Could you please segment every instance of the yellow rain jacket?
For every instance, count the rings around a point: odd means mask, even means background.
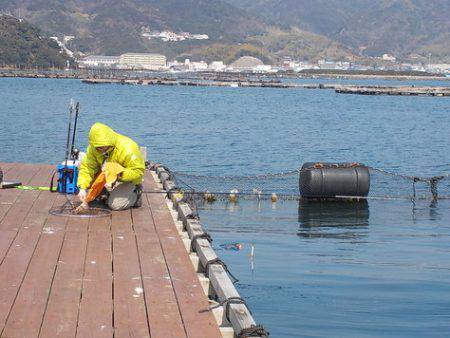
[[[96,147],[110,146],[114,148],[110,151],[106,161],[117,163],[125,168],[120,179],[123,182],[132,182],[136,185],[142,183],[145,170],[145,165],[144,160],[137,143],[127,137],[117,133],[109,127],[101,123],[95,123],[91,128],[89,134],[89,144],[86,155],[82,160],[80,167],[78,179],[78,186],[81,190],[90,188],[101,168],[104,161],[105,157]]]

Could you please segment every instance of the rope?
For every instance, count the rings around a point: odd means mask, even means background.
[[[225,305],[225,316],[227,321],[231,323],[230,316],[230,311],[231,305],[236,304],[241,304],[245,306],[250,314],[252,313],[244,299],[238,296],[234,296],[226,299],[211,307],[207,309],[202,310],[199,312],[208,312]],[[257,337],[269,337],[269,334],[262,325],[251,325],[250,327],[242,329],[237,335],[236,338]]]
[[[297,174],[301,171],[298,169],[288,171],[276,173],[271,173],[255,175],[241,175],[243,176],[233,175],[213,176],[207,175],[193,174],[182,172],[175,171],[172,173],[176,176],[182,176],[194,178],[198,179],[202,179],[225,180],[237,180],[258,179],[262,179],[276,177],[281,177],[294,174]]]
[[[251,327],[242,329],[237,335],[237,338],[257,337],[269,337],[270,333],[267,331],[265,329],[262,325],[252,325]]]
[[[180,191],[181,190],[177,187],[174,187],[166,191],[162,191],[162,193],[164,193],[168,196],[166,197],[170,199],[170,195],[171,193],[176,191]],[[143,191],[142,193],[148,193],[144,191]]]
[[[197,213],[193,210],[192,209],[192,213],[187,215],[186,218],[189,219],[195,220],[199,220],[199,217]]]
[[[211,236],[206,232],[204,232],[204,233],[196,235],[193,236],[191,240],[191,251],[193,252],[197,251],[195,249],[195,245],[198,239],[204,239],[208,240],[209,243],[212,243],[213,240]]]
[[[229,314],[230,306],[233,304],[242,304],[246,306],[250,314],[252,314],[251,313],[245,300],[240,297],[236,296],[234,297],[230,297],[207,309],[202,310],[199,312],[208,312],[225,305],[225,316],[229,323],[230,321]]]
[[[196,191],[195,190],[191,188],[191,191],[188,192],[184,194],[183,199],[190,207],[192,211],[192,214],[188,215],[187,219],[192,219],[199,220],[200,218],[198,210],[196,200],[195,202],[194,196],[196,195]]]
[[[209,272],[210,266],[214,264],[221,265],[230,277],[232,280],[233,285],[239,281],[229,270],[227,266],[221,259],[217,257],[206,262],[205,267],[205,273],[209,278]]]
[[[191,174],[189,173],[176,171],[172,172],[174,176],[182,176],[199,179],[218,180],[253,180],[270,178],[275,177],[281,177],[299,173],[303,171],[326,168],[346,168],[363,167],[383,174],[397,177],[419,182],[429,182],[436,178],[450,178],[450,174],[444,174],[439,176],[427,177],[414,176],[396,173],[379,168],[364,165],[356,162],[352,163],[342,164],[335,163],[326,165],[320,162],[318,162],[309,167],[276,173],[270,173],[264,174],[235,176],[231,175],[216,176],[195,174]],[[183,183],[186,182],[179,180]]]
[[[415,187],[413,184],[413,196],[397,196],[393,197],[387,196],[357,196],[337,195],[332,198],[339,199],[346,199],[369,200],[429,200],[429,197],[425,196],[414,196]],[[256,197],[261,197],[260,200],[270,200],[272,194],[266,193],[259,194],[251,193],[242,193],[240,192],[235,194],[237,196],[243,199],[253,200]],[[281,194],[277,193],[277,198],[285,200],[291,200],[298,201],[303,199],[300,194]],[[218,192],[208,192],[211,194],[226,199],[229,197],[230,193]],[[141,192],[144,194],[167,194],[167,191],[147,191],[149,190]],[[204,196],[204,192],[197,191],[193,192],[185,193],[185,195],[196,195],[202,197]],[[438,195],[437,200],[449,200],[450,196],[444,195]],[[196,216],[192,218],[196,219]]]

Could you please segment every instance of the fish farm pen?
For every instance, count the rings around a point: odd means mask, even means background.
[[[86,84],[109,84],[159,86],[180,86],[203,87],[232,87],[255,88],[301,89],[324,89],[333,90],[337,93],[342,94],[375,95],[392,95],[415,96],[450,96],[450,87],[424,86],[367,86],[353,85],[331,84],[304,84],[275,81],[257,81],[237,78],[233,80],[227,79],[227,81],[214,79],[209,81],[199,80],[191,80],[160,78],[137,78],[133,79],[125,78],[86,78],[81,81]]]

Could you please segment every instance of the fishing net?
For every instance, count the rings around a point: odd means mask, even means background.
[[[172,172],[172,177],[178,186],[187,194],[208,200],[230,200],[230,194],[240,199],[247,199],[270,200],[274,198],[284,200],[301,200],[299,189],[299,178],[302,170],[311,170],[307,168],[283,172],[260,175],[238,176],[220,176],[198,175],[181,172]],[[370,190],[367,197],[349,196],[336,196],[336,199],[369,199],[428,200],[450,199],[450,174],[430,177],[405,175],[367,166],[370,174]]]
[[[67,217],[89,218],[106,217],[110,216],[112,213],[110,209],[99,207],[92,207],[88,209],[78,212],[74,211],[82,204],[78,202],[76,203],[70,202],[69,199],[66,203],[61,206],[56,207],[51,209],[49,213],[54,216]]]

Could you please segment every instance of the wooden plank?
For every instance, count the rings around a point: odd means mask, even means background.
[[[21,181],[24,184],[36,183],[37,182],[43,184],[44,180],[42,177],[43,173],[48,173],[51,171],[44,167],[31,166],[25,164],[21,164],[13,167],[15,173],[14,178]],[[24,192],[24,191],[17,189],[12,188],[10,189],[0,189],[0,205],[7,205],[11,207],[18,199]],[[0,215],[0,223],[6,214],[6,213]]]
[[[200,312],[209,306],[209,302],[203,291],[199,280],[193,268],[193,266],[185,249],[181,238],[178,234],[174,221],[166,204],[164,197],[158,194],[148,194],[147,198],[149,202],[156,230],[159,237],[170,275],[171,276],[180,311],[186,330],[188,337],[221,337],[220,331],[214,317],[211,312]],[[152,176],[147,174],[145,184],[151,190],[157,189],[157,185]]]
[[[7,213],[13,204],[13,202],[8,202],[4,203],[0,203],[0,222],[1,222],[3,218]]]
[[[5,324],[11,308],[18,293],[37,243],[39,236],[48,216],[48,209],[52,204],[55,199],[50,199],[44,194],[42,194],[30,213],[25,222],[22,230],[16,238],[13,244],[7,254],[0,267],[0,331],[3,331]]]
[[[4,175],[4,181],[9,181],[16,180],[20,179],[18,175],[17,176],[17,171],[24,167],[40,167],[41,165],[32,164],[28,163],[10,162],[0,162],[0,169],[3,171]]]
[[[57,267],[39,337],[49,337],[47,338],[59,337],[63,338],[76,336],[78,313],[81,295],[81,290],[88,237],[88,230],[89,218],[70,218],[67,224],[66,234]]]
[[[132,209],[133,225],[135,230],[140,262],[147,313],[147,318],[149,325],[152,338],[176,338],[187,337],[179,310],[177,300],[173,289],[172,282],[155,228],[147,199],[143,195],[143,204],[141,208],[136,209]]]
[[[32,209],[37,198],[42,193],[38,191],[24,191],[18,198],[8,211],[7,213],[0,223],[0,265],[3,260],[16,236],[19,230],[22,226],[30,210]],[[48,168],[43,167],[41,168],[35,168],[39,171],[30,182],[34,184],[40,184],[49,178],[50,172]]]
[[[65,234],[65,230],[66,218],[49,215],[44,227],[40,233],[37,244],[24,278],[5,325],[2,336],[9,337],[35,337],[38,335],[45,309],[58,258]],[[42,218],[46,212],[48,214],[49,206],[53,203],[49,203],[38,211],[29,214],[33,219]],[[56,197],[48,192],[40,193],[45,199],[45,201],[50,201]],[[28,250],[32,246],[33,238],[28,238],[29,243],[23,243],[24,250]],[[43,222],[34,223],[34,228],[40,228]]]
[[[48,184],[47,177],[43,178],[43,173],[50,173],[50,169],[48,165],[47,166],[27,164],[23,163],[11,163],[10,174],[5,176],[6,180],[16,180],[20,181],[24,184],[33,184],[46,185]],[[10,188],[12,189],[4,189],[0,190],[0,204],[13,205],[21,194],[22,195],[24,191],[18,189]],[[5,216],[0,214],[0,221],[3,220],[1,216]]]
[[[4,175],[16,165],[18,164],[16,163],[0,162],[0,169],[3,173]]]
[[[110,227],[111,221],[111,217],[102,217],[89,224],[88,242],[84,270],[85,271],[82,286],[82,293],[76,337],[88,338],[89,337],[97,338],[106,337],[113,337],[113,290],[112,285],[113,281],[112,276],[112,245]]]
[[[112,216],[113,259],[114,283],[114,324],[115,336],[120,337],[150,337],[149,326],[147,320],[147,316],[144,291],[141,274],[135,236],[133,229],[130,209],[125,211],[114,212]]]
[[[21,182],[24,184],[28,184],[33,177],[41,170],[44,168],[29,165],[25,164],[13,164],[7,174],[3,177],[5,181],[9,181],[16,180]],[[0,204],[13,204],[22,193],[24,191],[17,189],[0,189]],[[0,222],[3,217],[0,213]]]

